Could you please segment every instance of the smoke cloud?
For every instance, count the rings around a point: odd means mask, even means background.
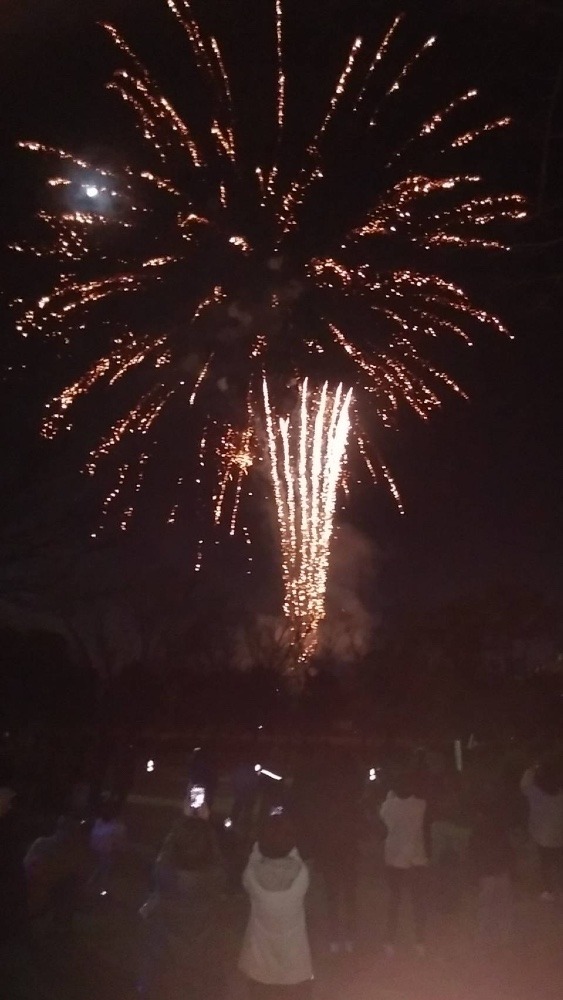
[[[350,524],[344,523],[339,526],[332,543],[326,602],[327,614],[320,628],[319,652],[334,661],[336,666],[349,664],[364,657],[372,647],[374,635],[381,619],[365,606],[372,603],[378,565],[378,553],[374,542]]]

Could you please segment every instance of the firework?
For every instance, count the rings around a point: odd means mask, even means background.
[[[516,194],[488,194],[479,176],[462,168],[466,149],[509,123],[505,116],[483,124],[472,119],[475,89],[446,100],[442,109],[428,113],[395,148],[386,148],[387,131],[379,125],[384,109],[400,118],[401,94],[434,50],[435,36],[424,39],[404,66],[393,62],[402,16],[383,28],[380,38],[353,38],[324,108],[320,109],[296,170],[291,128],[296,111],[288,100],[282,0],[272,0],[273,135],[265,127],[262,162],[246,162],[238,129],[255,128],[254,108],[236,107],[220,42],[202,27],[188,0],[164,0],[186,37],[199,90],[186,95],[186,105],[199,107],[193,122],[165,95],[141,59],[113,25],[102,25],[125,63],[108,85],[131,109],[146,149],[146,162],[122,168],[91,163],[85,157],[32,140],[19,144],[53,163],[49,208],[39,214],[37,242],[16,244],[14,249],[60,260],[60,280],[20,313],[16,324],[23,336],[50,336],[72,369],[84,355],[83,335],[105,348],[47,403],[42,434],[52,438],[80,420],[85,396],[98,394],[105,412],[108,392],[119,393],[120,414],[91,449],[84,466],[91,475],[108,463],[116,479],[102,507],[103,519],[127,529],[133,518],[135,495],[158,452],[157,435],[186,433],[168,486],[177,491],[164,516],[173,524],[179,515],[184,490],[193,507],[193,484],[210,488],[214,521],[225,520],[232,533],[256,453],[255,406],[265,376],[273,406],[307,374],[318,385],[339,379],[354,391],[354,439],[368,469],[398,494],[389,471],[370,446],[372,424],[393,427],[403,407],[426,419],[439,407],[443,390],[462,391],[434,358],[434,344],[444,335],[469,343],[479,326],[506,333],[499,319],[472,303],[467,292],[447,274],[453,254],[503,250],[502,222],[524,216],[523,198]],[[348,177],[332,176],[331,163],[347,159]],[[365,204],[350,206],[349,191],[366,191]],[[435,170],[416,168],[421,152],[426,165],[433,147]],[[344,423],[350,408],[345,394],[338,411]],[[323,406],[329,408],[336,398],[326,389]],[[282,453],[282,423],[274,436]]]
[[[296,667],[313,654],[317,641],[317,631],[325,613],[325,594],[338,486],[341,481],[350,426],[350,408],[353,390],[343,391],[342,383],[332,392],[326,382],[319,393],[310,393],[306,378],[299,392],[298,418],[295,427],[287,417],[275,418],[272,412],[267,383],[262,384],[271,473],[281,544],[284,591],[284,612],[291,627]]]

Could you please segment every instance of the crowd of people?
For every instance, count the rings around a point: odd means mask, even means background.
[[[153,867],[150,886],[139,913],[139,960],[135,989],[146,1000],[184,995],[213,1000],[225,995],[229,959],[222,942],[222,914],[228,894],[246,893],[251,906],[237,964],[247,983],[250,1000],[307,999],[311,994],[314,970],[306,916],[306,899],[312,869],[321,877],[325,902],[327,954],[346,960],[356,949],[361,844],[381,841],[387,898],[383,950],[390,962],[397,956],[400,905],[404,895],[411,899],[413,953],[422,960],[428,952],[428,916],[434,907],[453,914],[470,875],[475,886],[475,937],[488,952],[510,948],[513,932],[514,830],[520,808],[506,780],[482,780],[468,792],[460,775],[452,768],[435,768],[416,758],[395,767],[367,769],[354,750],[328,745],[306,754],[289,779],[256,766],[250,755],[242,756],[230,774],[231,803],[229,816],[214,808],[218,775],[208,754],[193,755],[184,809],[164,839]],[[52,834],[35,839],[22,858],[16,847],[12,789],[0,788],[0,874],[3,902],[0,930],[3,953],[29,930],[30,921],[46,916],[60,926],[69,927],[77,910],[89,896],[104,895],[127,847],[127,833],[116,802],[104,800],[93,819],[63,815]],[[518,791],[520,803],[527,802],[529,835],[539,860],[539,893],[544,904],[552,904],[563,887],[563,760],[552,754],[525,770]]]

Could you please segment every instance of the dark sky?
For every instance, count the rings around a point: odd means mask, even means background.
[[[563,89],[555,85],[563,63],[563,20],[549,3],[457,0],[443,4],[410,4],[413,38],[426,30],[437,32],[442,48],[430,82],[425,72],[416,75],[417,87],[430,89],[412,96],[432,111],[436,88],[453,97],[463,83],[474,81],[484,90],[484,115],[510,113],[516,119],[509,138],[486,146],[482,168],[500,189],[521,190],[530,196],[531,220],[514,234],[516,246],[509,263],[494,258],[470,272],[469,283],[508,324],[516,339],[511,342],[484,332],[474,350],[452,356],[457,378],[471,395],[468,404],[446,395],[442,412],[428,425],[407,417],[397,433],[385,436],[385,456],[399,484],[407,512],[401,518],[384,490],[363,486],[354,494],[345,517],[373,541],[380,556],[375,601],[385,604],[434,602],[468,591],[483,590],[500,580],[562,593],[563,539],[561,455],[561,289],[563,281],[563,215],[560,188],[563,127]],[[60,141],[82,152],[118,141],[112,103],[101,89],[118,59],[93,24],[102,17],[114,19],[150,56],[151,66],[178,85],[178,69],[171,66],[167,20],[159,0],[33,0],[4,0],[0,7],[2,120],[0,127],[6,236],[23,227],[27,216],[39,206],[41,193],[37,167],[13,150],[17,137]],[[313,94],[329,68],[322,52],[335,52],[336,66],[347,41],[358,30],[386,24],[395,7],[388,3],[290,0],[286,8],[295,33],[306,40],[300,83],[304,95]],[[48,474],[49,458],[34,444],[44,373],[38,370],[20,381],[5,383],[3,484],[13,494],[17,468],[28,494],[35,477]],[[260,34],[267,0],[236,0],[206,6],[230,35],[236,69],[257,73],[264,57]],[[15,287],[25,287],[25,262],[2,256],[7,288],[1,312],[4,339],[15,358],[6,299]],[[78,464],[79,442],[70,445],[65,462]],[[90,534],[89,514],[80,514],[79,531]],[[159,551],[159,532],[155,529],[153,551]],[[551,114],[550,144],[545,144]]]

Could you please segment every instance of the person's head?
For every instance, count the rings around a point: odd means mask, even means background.
[[[117,814],[117,805],[109,799],[102,802],[99,811],[99,816],[104,822],[108,823],[115,819]]]
[[[268,817],[263,824],[258,839],[258,847],[263,857],[271,859],[278,859],[286,857],[296,845],[296,840],[293,828],[287,817],[282,814]]]
[[[398,798],[405,799],[417,795],[419,783],[417,773],[411,770],[398,772],[391,784],[391,789]]]
[[[184,871],[196,871],[204,869],[213,863],[215,855],[213,833],[209,823],[195,817],[186,816],[174,826],[167,839],[166,846],[166,852],[170,862],[174,867]]]

